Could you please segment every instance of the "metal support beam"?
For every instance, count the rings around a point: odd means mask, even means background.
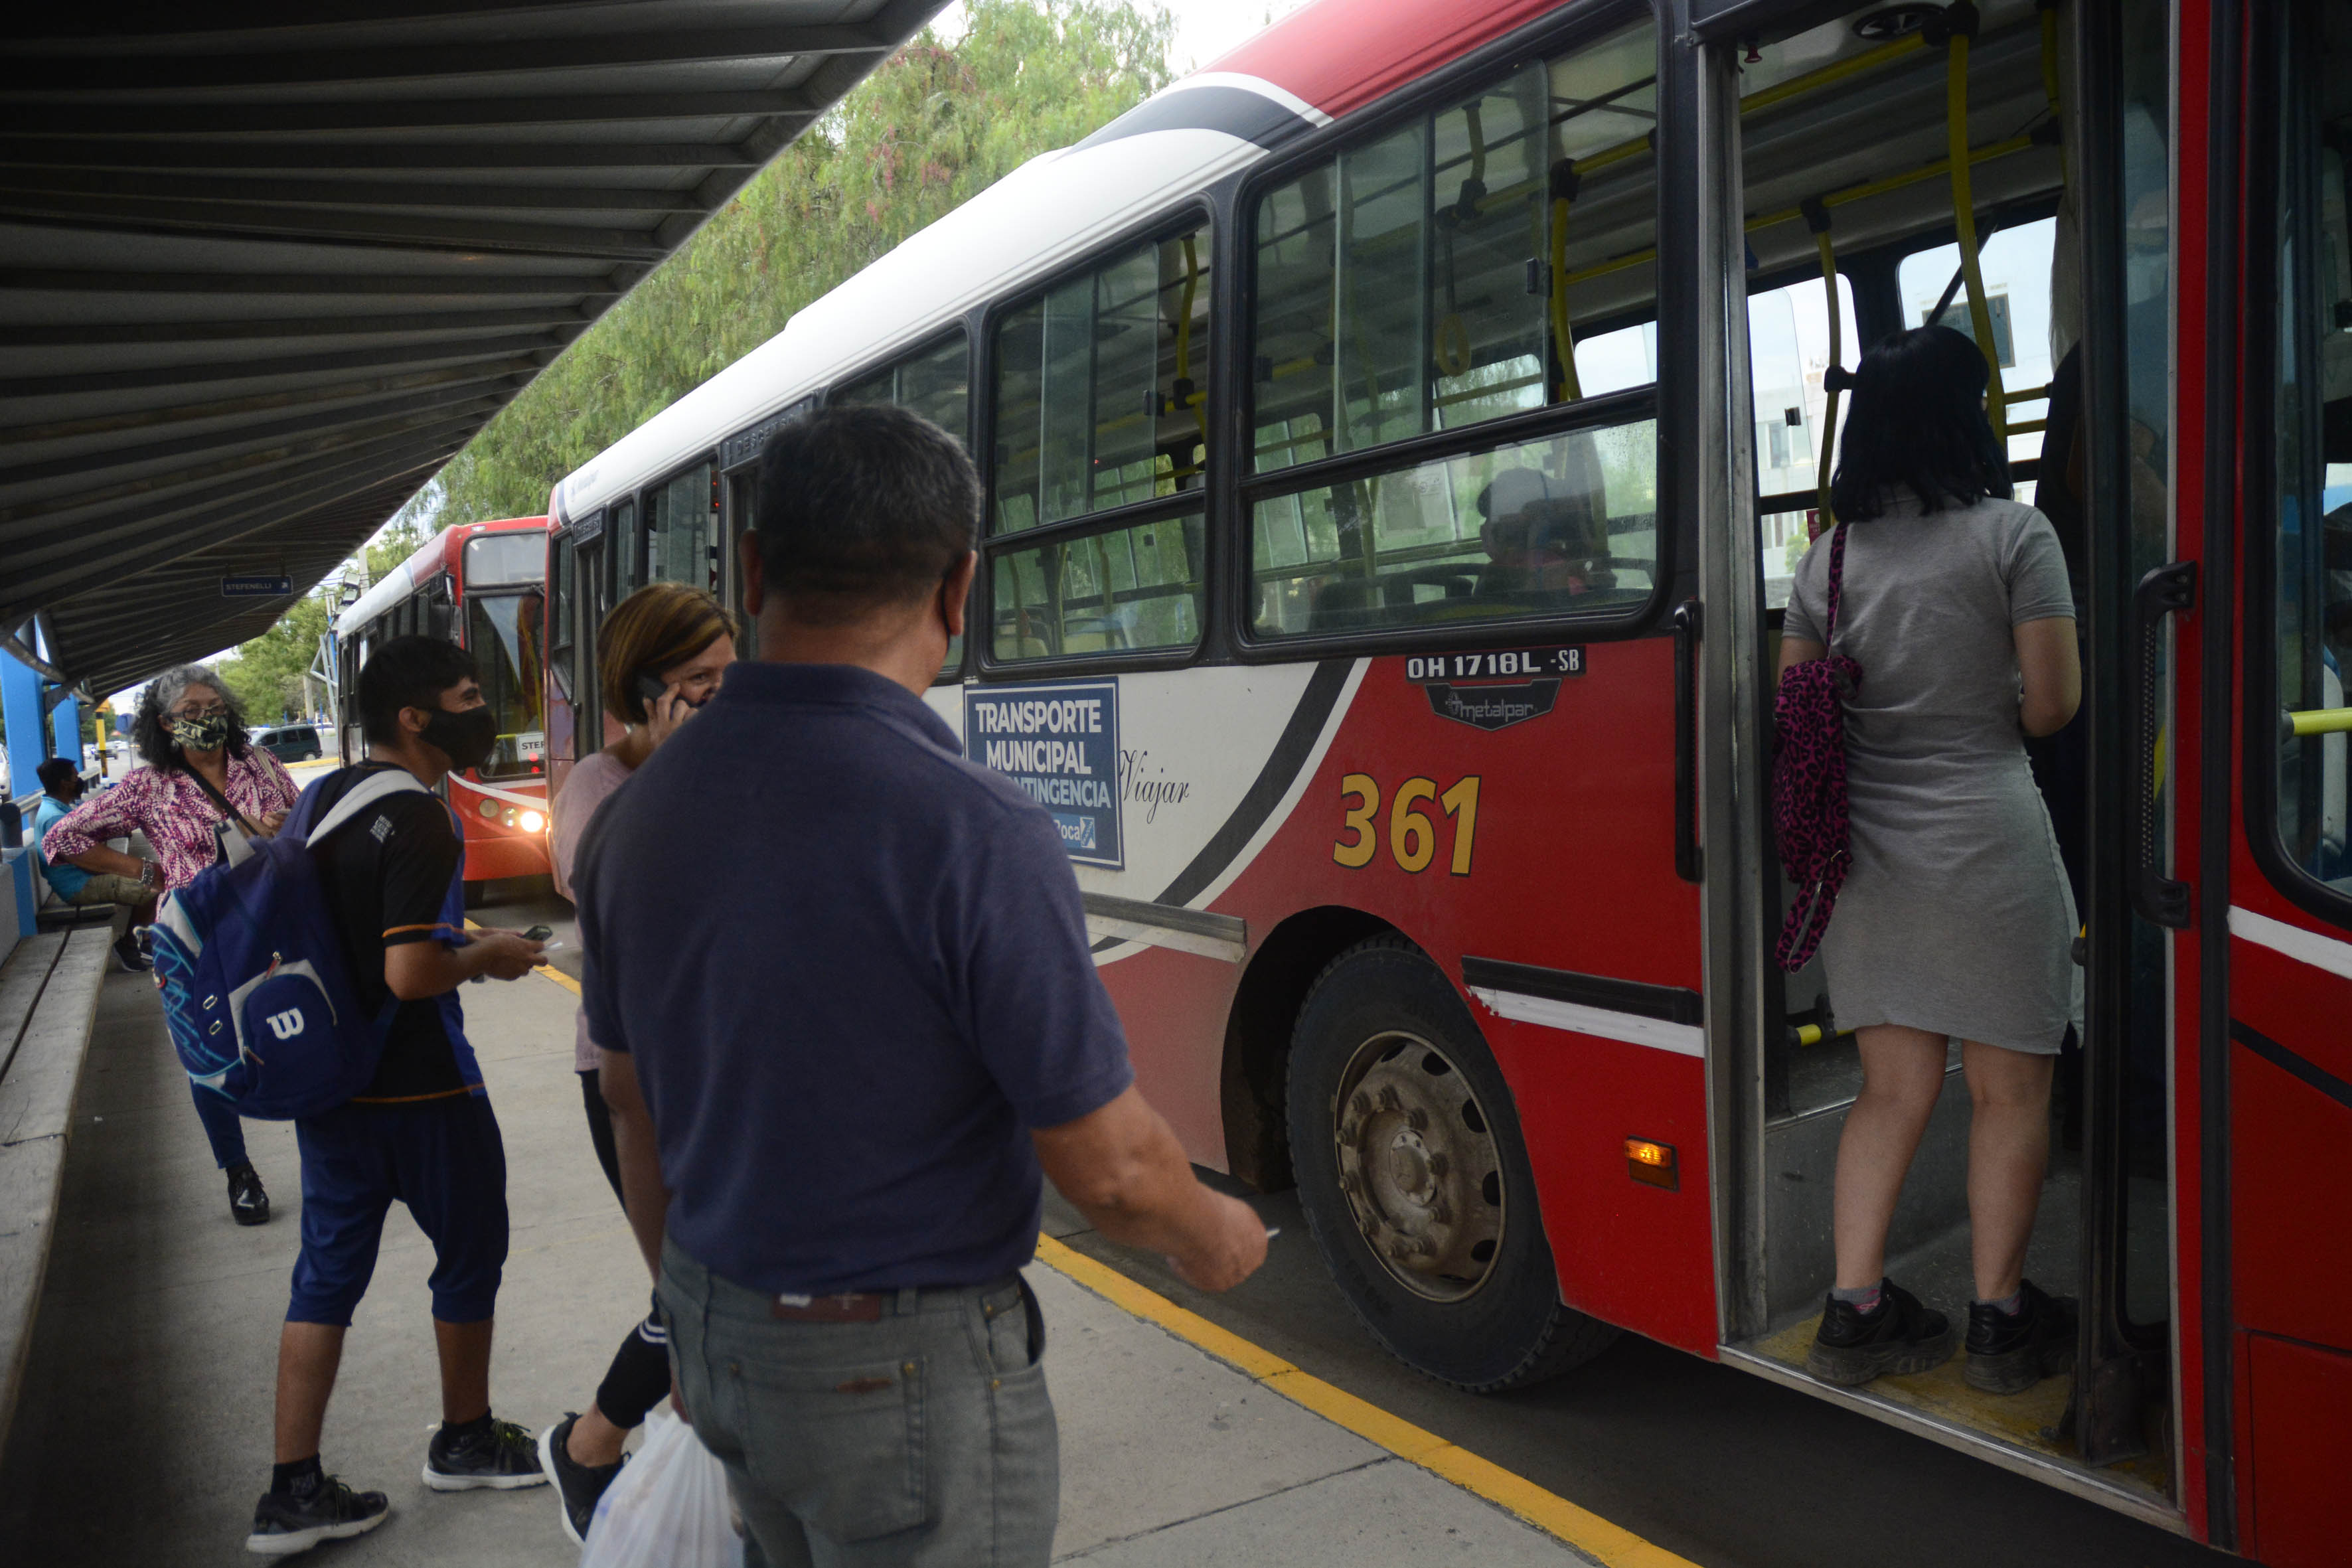
[[[0,164],[0,205],[34,207],[58,195],[242,204],[270,207],[454,208],[504,212],[560,211],[667,212],[698,210],[692,191],[656,187],[580,186],[350,179],[289,179],[218,176],[184,171],[166,173],[31,169]]]
[[[268,238],[308,244],[329,239],[356,239],[438,248],[503,251],[542,256],[657,258],[667,252],[641,230],[360,212],[333,207],[80,195],[0,189],[0,215],[94,229],[147,233],[161,229],[242,239]]]
[[[0,290],[207,295],[404,296],[535,295],[575,299],[607,298],[624,292],[635,278],[619,279],[622,269],[642,272],[632,263],[624,268],[561,272],[417,269],[410,272],[257,271],[254,272],[163,272],[0,268]],[[368,258],[379,266],[394,258],[372,257]]]
[[[478,359],[523,353],[560,352],[566,340],[553,332],[540,331],[448,343],[433,343],[127,371],[99,372],[75,375],[39,375],[0,380],[0,399],[61,396],[82,393],[180,387],[231,381],[318,374],[395,363],[416,363]]]
[[[0,134],[48,133],[61,136],[307,134],[324,132],[475,129],[569,123],[597,125],[641,121],[692,121],[779,117],[812,120],[821,111],[797,91],[734,90],[464,100],[337,100],[288,103],[0,104]]]
[[[272,142],[20,136],[0,138],[0,167],[68,169],[341,171],[368,174],[412,171],[461,174],[479,171],[605,170],[735,168],[751,170],[762,166],[778,148],[761,153],[758,136],[740,143],[711,142],[537,142],[308,144],[297,148]]]
[[[238,342],[289,338],[371,337],[426,333],[438,340],[454,340],[468,333],[515,328],[564,328],[584,325],[587,319],[577,307],[546,306],[513,310],[463,312],[320,316],[191,321],[79,322],[57,326],[10,324],[5,331],[15,347],[144,346],[194,342]]]
[[[346,84],[414,79],[458,82],[467,76],[680,63],[783,64],[798,58],[817,55],[872,56],[896,48],[897,40],[864,26],[783,26],[717,29],[655,28],[553,37],[356,48],[231,52],[190,49],[174,38],[152,40],[173,52],[142,52],[136,44],[110,36],[102,54],[58,50],[23,48],[0,67],[0,91],[107,96],[117,93]]]

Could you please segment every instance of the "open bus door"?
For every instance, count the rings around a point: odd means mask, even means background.
[[[2178,1525],[2170,1086],[2178,857],[2197,852],[2170,778],[2195,757],[2171,727],[2197,696],[2169,649],[2195,574],[2172,538],[2172,114],[2170,7],[2021,1],[1972,7],[1862,7],[1822,24],[1819,6],[1789,5],[1780,32],[1746,5],[1710,68],[1741,109],[1725,121],[1738,230],[1721,239],[1726,279],[1748,295],[1748,331],[1733,362],[1750,384],[1729,418],[1749,461],[1733,463],[1751,506],[1730,510],[1726,532],[1749,544],[1748,582],[1710,584],[1712,595],[1755,605],[1753,628],[1714,657],[1751,663],[1719,722],[1754,727],[1728,818],[1748,830],[1738,879],[1709,856],[1710,938],[1743,934],[1755,1015],[1714,1101],[1737,1157],[1718,1212],[1727,1238],[1726,1359],[2148,1519]],[[2036,759],[2084,916],[2085,1012],[2026,1271],[2041,1285],[2084,1303],[2077,1371],[2006,1397],[1969,1388],[1960,1356],[1930,1373],[1832,1391],[1801,1370],[1832,1270],[1830,1205],[1839,1136],[1860,1084],[1859,1059],[1818,963],[1783,976],[1769,955],[1788,900],[1763,817],[1779,610],[1828,476],[1838,411],[1822,385],[1834,323],[1838,361],[1850,370],[1868,342],[1937,321],[1993,345],[1995,426],[2005,436],[2019,497],[2051,510],[2068,503],[2086,699],[2072,732]],[[1942,1100],[1914,1162],[1888,1240],[1891,1271],[1948,1313],[1965,1314],[1972,1292],[1965,1193],[1970,1105],[1955,1048]]]

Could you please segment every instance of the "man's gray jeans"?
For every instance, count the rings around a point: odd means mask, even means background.
[[[1045,1568],[1058,1513],[1058,1434],[1041,1362],[1030,1353],[1031,1326],[1017,1278],[967,1289],[899,1292],[868,1322],[778,1321],[772,1297],[715,1276],[672,1243],[666,1246],[659,1295],[686,1405],[702,1442],[723,1462],[749,1533],[745,1568]]]

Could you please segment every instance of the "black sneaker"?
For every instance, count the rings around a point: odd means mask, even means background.
[[[2053,1298],[2028,1280],[2021,1284],[2021,1305],[2016,1315],[2005,1314],[1990,1302],[1971,1303],[1966,1343],[1968,1354],[1964,1375],[1969,1386],[1990,1393],[2007,1394],[2023,1392],[2045,1377],[2069,1370],[2074,1365],[2079,1310],[2074,1298]]]
[[[1883,1374],[1910,1374],[1929,1372],[1950,1357],[1958,1336],[1944,1314],[1924,1306],[1917,1299],[1888,1280],[1882,1280],[1880,1304],[1867,1315],[1850,1303],[1829,1299],[1807,1361],[1807,1372],[1821,1381],[1844,1386],[1858,1385]]]
[[[597,1504],[626,1462],[627,1456],[607,1467],[588,1467],[569,1458],[567,1443],[578,1419],[577,1413],[567,1413],[564,1419],[543,1432],[539,1440],[539,1456],[542,1469],[553,1483],[565,1533],[575,1545],[584,1546]]]
[[[126,971],[135,973],[148,972],[152,965],[136,935],[127,931],[121,938],[113,942],[112,949],[119,961]]]
[[[424,1484],[434,1490],[451,1491],[482,1489],[508,1489],[543,1484],[549,1478],[541,1467],[533,1434],[513,1423],[490,1420],[485,1431],[452,1440],[446,1429],[436,1430],[429,1443],[427,1458],[422,1473]]]
[[[247,1162],[232,1167],[226,1172],[229,1205],[233,1218],[239,1226],[257,1226],[265,1223],[270,1218],[270,1203],[260,1179],[250,1163]]]
[[[283,1557],[308,1551],[325,1541],[355,1537],[373,1530],[388,1518],[389,1501],[383,1492],[355,1492],[335,1477],[326,1475],[306,1498],[272,1491],[263,1495],[256,1506],[253,1530],[245,1544],[249,1552]]]

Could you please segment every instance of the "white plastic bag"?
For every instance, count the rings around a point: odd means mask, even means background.
[[[645,1443],[598,1502],[581,1561],[581,1568],[742,1568],[744,1547],[733,1526],[731,1505],[723,1465],[702,1446],[691,1427],[669,1412],[665,1402],[647,1416]]]

